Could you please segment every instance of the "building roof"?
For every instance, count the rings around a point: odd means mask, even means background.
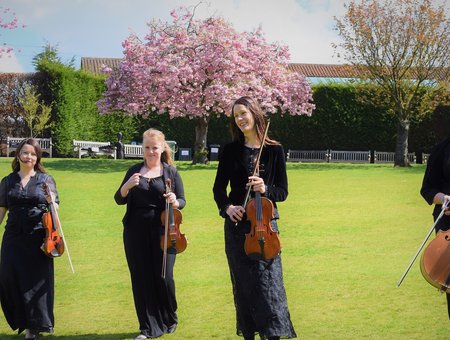
[[[288,69],[294,72],[297,72],[303,75],[312,81],[315,80],[321,81],[321,79],[351,79],[362,78],[363,69],[353,65],[345,64],[318,64],[296,63],[288,63]],[[96,74],[100,74],[102,66],[106,65],[113,69],[118,68],[122,58],[107,58],[85,57],[81,57],[81,69]],[[448,68],[441,68],[436,70],[438,78],[445,81],[448,77]]]
[[[101,73],[101,69],[103,65],[106,65],[114,69],[118,68],[122,58],[106,58],[86,57],[81,57],[81,62],[80,69],[88,72],[96,74],[100,74]]]
[[[288,69],[301,74],[308,78],[358,78],[358,73],[356,68],[349,65],[327,64],[316,64],[294,63],[288,64]],[[81,57],[81,69],[96,74],[100,74],[102,66],[106,65],[114,69],[118,68],[122,58],[107,58]]]
[[[359,70],[355,67],[351,65],[335,64],[316,64],[294,63],[290,63],[287,68],[292,71],[297,72],[309,78],[358,78],[361,74]]]

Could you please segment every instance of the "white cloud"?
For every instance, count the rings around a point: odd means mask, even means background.
[[[213,15],[218,15],[224,17],[239,31],[250,31],[260,26],[269,42],[278,42],[288,46],[291,54],[291,62],[308,63],[338,63],[333,57],[334,51],[331,44],[339,38],[332,28],[334,23],[333,16],[340,16],[344,12],[343,1],[304,1],[302,7],[297,0],[284,0],[280,1],[266,0],[235,0],[231,1],[215,0],[208,0],[210,6],[203,4],[197,7],[196,16],[202,18]],[[196,0],[182,1],[186,6],[198,4]]]
[[[25,72],[23,68],[18,61],[13,51],[9,54],[2,54],[0,57],[0,72],[3,73],[23,73]]]
[[[334,15],[341,16],[344,10],[343,6],[344,0],[163,0],[131,0],[127,1],[111,0],[74,0],[70,1],[52,0],[1,0],[4,6],[10,7],[16,12],[20,22],[26,24],[28,28],[16,32],[14,39],[6,40],[6,33],[0,42],[14,43],[14,47],[23,51],[19,58],[29,73],[33,70],[31,59],[40,51],[46,42],[58,47],[59,53],[63,60],[70,60],[72,56],[120,57],[123,51],[121,44],[131,31],[136,32],[142,39],[148,31],[146,23],[155,18],[170,21],[169,10],[182,6],[189,7],[197,5],[196,18],[205,18],[212,15],[222,16],[239,31],[251,31],[260,26],[269,42],[278,42],[288,46],[291,53],[291,62],[306,63],[338,63],[333,57],[332,43],[339,39],[332,29]]]

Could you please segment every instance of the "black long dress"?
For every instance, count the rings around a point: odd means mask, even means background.
[[[172,331],[178,322],[177,313],[177,305],[173,272],[176,255],[169,247],[168,251],[165,280],[161,277],[163,253],[160,246],[160,239],[164,232],[160,216],[165,207],[165,200],[163,196],[165,189],[165,180],[169,177],[172,181],[172,188],[175,193],[182,209],[185,204],[184,191],[181,178],[174,167],[163,164],[163,176],[157,177],[150,180],[141,176],[138,186],[130,190],[125,199],[120,194],[120,188],[130,177],[133,173],[137,173],[144,163],[140,163],[129,169],[114,198],[118,204],[127,204],[127,211],[123,220],[124,227],[123,236],[126,257],[131,277],[133,296],[141,334],[151,338],[155,338]]]
[[[0,301],[6,319],[11,329],[21,332],[25,329],[30,329],[41,332],[53,333],[54,321],[53,309],[54,305],[54,272],[53,259],[47,257],[40,248],[46,233],[42,225],[42,215],[46,208],[46,201],[42,185],[44,181],[49,184],[52,191],[57,194],[54,179],[50,176],[39,172],[29,180],[25,188],[20,184],[21,179],[18,172],[14,172],[2,179],[0,186],[0,206],[8,208],[8,216],[1,246],[0,265]]]
[[[428,162],[421,189],[421,194],[428,204],[433,204],[433,199],[437,193],[441,192],[447,195],[450,195],[450,138],[447,139],[436,145],[431,152]],[[436,226],[436,232],[440,230],[445,231],[450,230],[450,216],[444,214]],[[437,204],[433,210],[433,219],[436,220],[442,210],[442,206]],[[448,314],[450,320],[450,294],[446,294],[447,300]]]
[[[220,156],[218,168],[213,189],[214,197],[221,216],[225,218],[224,228],[225,240],[225,249],[229,267],[236,312],[236,322],[237,334],[246,337],[258,333],[262,339],[278,336],[282,338],[295,338],[296,334],[290,318],[282,274],[282,264],[280,255],[268,261],[251,259],[246,255],[244,250],[245,234],[249,232],[250,226],[248,221],[241,221],[237,226],[227,217],[226,210],[229,205],[243,205],[246,193],[245,185],[248,181],[248,177],[252,172],[252,160],[258,151],[245,147],[242,143],[234,142],[225,146]],[[278,145],[264,147],[260,162],[260,169],[265,171],[261,174],[266,185],[266,197],[270,199],[276,208],[276,203],[286,199],[288,186],[284,153],[282,146]],[[275,209],[275,218],[272,222],[272,228],[278,230],[277,222],[278,214]],[[228,196],[226,191],[229,184],[231,188]]]

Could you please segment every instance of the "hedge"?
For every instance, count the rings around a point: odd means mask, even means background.
[[[180,118],[170,119],[167,114],[145,117],[130,116],[117,112],[106,115],[99,115],[96,104],[105,90],[104,76],[97,76],[59,64],[51,63],[42,63],[39,68],[41,70],[30,79],[38,88],[39,93],[46,104],[52,103],[52,128],[46,131],[47,137],[52,136],[57,156],[73,156],[72,139],[116,142],[118,132],[122,131],[124,143],[140,142],[143,131],[151,127],[159,128],[165,133],[167,139],[176,141],[179,147],[193,148],[195,137],[194,121],[188,118]],[[397,125],[397,118],[390,114],[386,104],[374,104],[360,99],[364,96],[368,97],[377,95],[373,87],[349,83],[329,83],[313,86],[313,96],[316,109],[311,116],[271,115],[270,137],[280,141],[286,149],[319,150],[327,149],[342,150],[363,150],[394,151]],[[411,121],[409,140],[409,152],[427,152],[437,142],[450,134],[450,105],[438,107],[422,119]],[[208,144],[223,145],[229,141],[229,118],[223,117],[211,117],[208,133]]]

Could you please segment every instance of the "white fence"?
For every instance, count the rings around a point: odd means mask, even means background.
[[[329,156],[330,162],[340,162],[361,163],[370,163],[370,151],[342,151],[330,150]]]
[[[372,151],[349,151],[327,150],[293,150],[289,149],[287,155],[287,161],[294,162],[338,162],[361,163],[371,163],[372,161],[371,157]],[[385,152],[373,151],[373,163],[394,163],[395,152]],[[416,163],[416,158],[415,153],[408,153],[408,159],[410,163]],[[426,163],[430,154],[422,154],[422,163]]]
[[[374,154],[374,161],[377,163],[394,163],[395,152],[383,152],[375,151]],[[410,163],[414,163],[416,162],[416,158],[415,153],[409,153],[408,152],[407,157]]]
[[[22,142],[22,141],[27,138],[21,137],[7,137],[7,143],[6,156],[9,156],[13,154],[16,150],[19,143]],[[52,139],[50,138],[33,138],[37,140],[41,148],[43,153],[47,153],[49,157],[52,157]]]
[[[328,150],[292,150],[288,149],[287,159],[288,161],[299,162],[328,162],[329,160],[328,156],[329,158]]]

